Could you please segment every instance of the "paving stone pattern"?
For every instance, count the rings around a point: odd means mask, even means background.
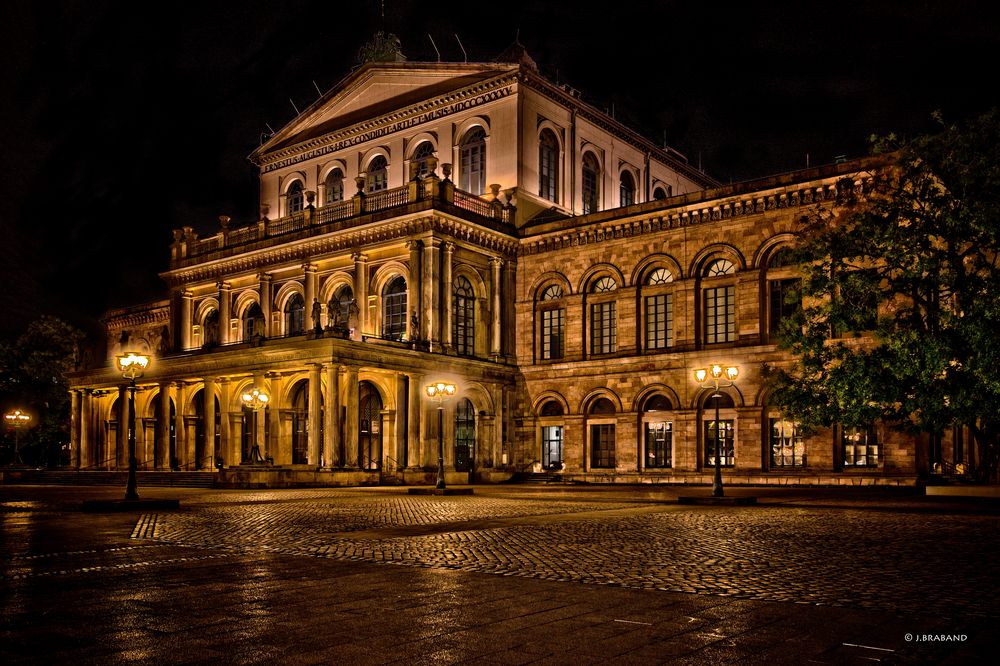
[[[559,514],[607,512],[644,505],[617,503],[590,503],[466,497],[363,497],[353,496],[261,504],[229,503],[190,514],[162,514],[141,519],[134,536],[188,546],[266,550],[283,553],[455,569],[546,579],[769,600],[900,611],[950,618],[1000,615],[995,572],[1000,564],[1000,532],[993,516],[920,515],[857,510],[840,511],[757,507],[725,510],[653,506],[643,515],[563,521]],[[494,528],[453,531],[453,525],[438,534],[355,539],[349,532],[383,526],[449,524],[458,520],[498,520]],[[504,526],[506,518],[550,516],[544,524]]]

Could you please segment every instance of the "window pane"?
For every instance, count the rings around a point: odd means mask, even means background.
[[[614,424],[596,424],[591,426],[591,451],[592,455],[591,466],[595,468],[615,468],[615,428]]]
[[[804,465],[805,457],[804,443],[794,423],[778,418],[770,418],[770,425],[771,467],[798,467]]]
[[[793,315],[798,307],[798,303],[787,303],[790,291],[796,290],[800,281],[796,279],[786,279],[769,281],[769,321],[768,330],[772,340],[776,339],[780,326],[781,321]]]
[[[672,422],[662,422],[660,423],[645,423],[645,443],[646,455],[645,466],[649,468],[667,468],[672,466]]]
[[[561,469],[563,460],[563,430],[562,426],[546,426],[542,428],[542,464],[545,469]]]
[[[860,467],[873,467],[879,465],[879,446],[872,427],[843,427],[842,432],[843,466]]]
[[[672,308],[672,294],[662,294],[645,298],[646,342],[646,349],[663,349],[673,345],[672,332],[673,315]]]
[[[563,354],[564,324],[565,309],[557,309],[555,310],[547,310],[542,312],[542,359],[553,359],[562,358]]]
[[[720,420],[721,430],[720,445],[717,449],[716,428],[716,421],[707,419],[704,423],[705,465],[714,468],[716,451],[721,449],[721,457],[720,466],[733,466],[734,462],[733,420]]]
[[[558,151],[556,140],[551,131],[546,130],[541,133],[539,148],[539,195],[543,198],[553,202],[557,201],[557,187],[558,169],[557,165]]]
[[[463,140],[460,155],[460,188],[473,194],[480,195],[485,191],[485,131],[481,128],[475,128],[466,134]]]
[[[453,301],[452,305],[453,313],[453,339],[457,352],[461,354],[473,354],[475,345],[475,325],[474,314],[475,296],[471,284],[466,277],[461,276],[454,281]]]
[[[735,286],[730,286],[704,289],[705,331],[705,342],[709,344],[734,341],[736,339],[735,332]]]
[[[406,330],[406,306],[407,302],[406,283],[402,277],[397,277],[388,284],[383,291],[383,337],[397,340],[401,339]]]
[[[588,153],[584,156],[582,170],[582,194],[583,214],[587,214],[599,211],[599,168],[596,159],[592,153]]]
[[[591,354],[608,354],[616,351],[616,302],[611,302],[591,304]]]

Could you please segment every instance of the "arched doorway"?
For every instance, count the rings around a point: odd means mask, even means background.
[[[562,422],[563,412],[562,404],[555,400],[549,400],[543,404],[539,413],[541,420],[541,438],[542,450],[541,461],[544,470],[561,470],[563,466],[563,426]]]
[[[382,415],[383,403],[379,392],[371,382],[363,381],[360,385],[359,416],[359,460],[361,468],[367,470],[377,470],[381,469],[382,451]]]
[[[473,469],[473,460],[475,452],[476,428],[474,407],[471,401],[466,398],[458,402],[455,413],[455,455],[454,462],[456,471],[472,473]]]

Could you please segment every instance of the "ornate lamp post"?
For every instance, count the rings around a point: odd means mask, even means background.
[[[715,498],[724,496],[721,472],[721,461],[722,453],[721,449],[720,404],[721,395],[720,388],[734,386],[734,382],[740,372],[736,366],[724,367],[719,364],[713,364],[707,369],[701,368],[694,371],[695,380],[705,389],[710,389],[714,391],[712,396],[715,400],[715,475],[712,493]],[[724,375],[729,383],[720,383]]]
[[[136,386],[135,382],[136,378],[141,377],[151,360],[150,356],[134,352],[126,352],[116,357],[117,366],[124,378],[130,380],[128,430],[129,460],[128,478],[125,496],[125,501],[138,501],[136,477],[137,464],[135,446],[135,417],[134,396]]]
[[[266,462],[261,454],[257,438],[258,412],[268,404],[270,398],[268,394],[255,386],[247,389],[241,396],[243,403],[253,411],[253,421],[252,444],[250,459],[250,463],[261,463]]]
[[[15,438],[15,450],[13,459],[10,465],[24,464],[19,452],[19,433],[20,429],[27,426],[31,419],[31,416],[23,412],[19,409],[16,409],[4,415],[6,423],[14,430]]]
[[[438,471],[436,489],[446,489],[444,472],[443,451],[443,405],[444,401],[453,396],[456,392],[456,386],[445,382],[439,382],[425,386],[428,397],[437,401],[438,405],[438,438],[439,442]]]

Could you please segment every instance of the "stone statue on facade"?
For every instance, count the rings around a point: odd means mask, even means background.
[[[358,327],[360,316],[360,310],[358,305],[356,299],[352,299],[349,306],[348,323],[348,328],[356,330]]]
[[[321,322],[321,305],[318,299],[314,299],[312,306],[311,313],[314,331],[318,333],[322,331]]]
[[[410,330],[409,335],[410,339],[415,341],[419,339],[419,318],[415,309],[411,309],[410,326]]]
[[[334,295],[327,304],[328,322],[328,328],[337,329],[342,326],[342,309],[340,304]]]

